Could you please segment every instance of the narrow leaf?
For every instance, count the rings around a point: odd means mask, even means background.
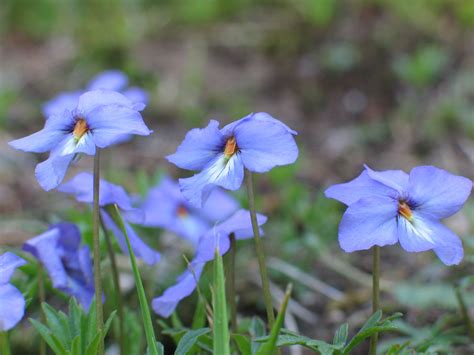
[[[184,335],[179,342],[175,352],[175,355],[184,355],[188,354],[188,353],[197,342],[198,340],[201,336],[210,332],[210,328],[200,328],[202,329],[191,330],[185,333]]]
[[[49,346],[55,353],[56,354],[64,354],[67,352],[66,351],[61,343],[54,340],[53,339],[51,331],[44,325],[36,320],[30,318],[29,320],[33,326],[39,333]]]
[[[249,338],[241,334],[232,334],[231,337],[237,345],[238,348],[241,355],[250,355],[252,354],[251,349],[251,342]]]
[[[223,261],[218,249],[216,247],[214,261],[214,275],[213,304],[213,319],[214,323],[213,336],[213,353],[221,355],[230,355],[228,323],[227,312],[225,288],[225,283]]]
[[[341,326],[337,331],[335,335],[333,340],[333,344],[337,346],[341,346],[341,347],[345,345],[347,341],[348,333],[348,324],[346,323],[342,325]]]

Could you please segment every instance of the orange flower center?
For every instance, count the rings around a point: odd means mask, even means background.
[[[179,205],[176,212],[178,216],[179,217],[186,217],[188,215],[188,211],[185,206],[180,205],[180,207]]]
[[[238,149],[235,137],[233,136],[227,140],[224,151],[224,155],[228,158],[229,158],[235,154],[238,150]]]
[[[399,201],[398,206],[398,213],[406,219],[410,221],[413,217],[412,211],[409,206],[405,201]]]
[[[82,118],[81,118],[76,121],[73,131],[73,134],[75,138],[75,139],[79,140],[84,134],[88,132],[89,129],[86,121]]]

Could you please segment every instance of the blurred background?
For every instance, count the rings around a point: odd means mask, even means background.
[[[130,193],[144,194],[165,172],[176,177],[186,176],[163,158],[174,151],[190,128],[205,126],[211,117],[225,124],[254,111],[267,111],[299,132],[300,157],[296,165],[277,169],[257,180],[259,210],[268,215],[266,246],[275,290],[284,289],[286,282],[294,281],[296,305],[290,311],[291,326],[306,335],[330,340],[336,328],[348,320],[353,331],[370,313],[370,255],[366,253],[344,254],[337,245],[337,226],[343,207],[322,197],[323,188],[332,183],[347,181],[360,173],[365,162],[375,170],[402,169],[409,171],[413,166],[430,164],[473,178],[474,167],[474,0],[264,0],[256,2],[249,0],[161,0],[1,0],[0,13],[0,244],[18,246],[51,222],[65,218],[80,223],[85,235],[89,236],[88,211],[57,192],[44,193],[34,179],[34,165],[46,157],[14,151],[6,142],[43,128],[42,104],[61,92],[82,88],[98,73],[107,69],[120,69],[130,77],[130,83],[145,88],[151,96],[143,118],[156,133],[107,150],[103,155],[103,176],[112,182],[123,184]],[[461,266],[446,268],[430,253],[407,254],[397,246],[382,249],[382,271],[387,283],[384,306],[388,312],[403,311],[406,333],[397,335],[419,341],[425,339],[466,350],[462,340],[443,335],[446,318],[459,310],[452,287],[461,277],[474,273],[474,204],[470,202],[465,210],[447,222],[463,239],[467,253]],[[240,270],[238,284],[241,314],[264,314],[259,291],[254,285],[257,274],[252,245],[243,244],[238,263]],[[148,241],[180,263],[158,266],[173,273],[154,271],[150,295],[160,294],[184,266],[173,238],[161,232],[142,230]],[[92,170],[92,160],[84,156],[68,176],[83,170]],[[190,320],[186,304],[179,311],[185,322]],[[466,293],[467,303],[474,304],[473,291]],[[245,205],[245,191],[236,194]]]

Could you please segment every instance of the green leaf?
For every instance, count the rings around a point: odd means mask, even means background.
[[[68,349],[71,341],[71,338],[69,334],[67,324],[65,328],[65,326],[61,320],[58,312],[47,303],[43,303],[42,306],[43,311],[46,317],[47,326],[48,326],[52,334],[56,336],[61,343],[63,348]]]
[[[71,354],[74,355],[82,355],[81,342],[81,335],[77,335],[72,341],[71,346]]]
[[[250,355],[252,354],[251,349],[251,340],[247,337],[241,334],[231,334],[231,337],[236,344],[241,354],[242,355]]]
[[[200,328],[202,329],[191,330],[185,333],[184,335],[179,342],[175,352],[175,355],[186,355],[193,347],[201,336],[210,332],[210,328]]]
[[[253,340],[254,339],[255,340],[255,339],[266,335],[265,325],[263,321],[258,317],[253,317],[250,325],[249,332]],[[251,346],[252,354],[254,354],[258,349],[261,345],[260,343],[256,342],[257,341],[252,341]]]
[[[98,352],[99,343],[100,343],[102,337],[101,336],[101,331],[98,331],[95,336],[88,345],[85,352],[85,355],[96,355]]]
[[[156,344],[156,338],[154,333],[153,324],[151,319],[151,315],[149,310],[148,303],[138,268],[133,250],[130,244],[129,238],[122,218],[117,205],[114,205],[115,209],[115,215],[118,222],[119,227],[124,235],[126,240],[135,281],[140,305],[145,331],[148,347],[151,355],[158,355],[158,350]]]
[[[225,288],[224,268],[222,258],[217,248],[216,247],[214,261],[214,286],[212,298],[213,308],[213,353],[221,355],[230,355],[228,323],[227,312]]]
[[[338,346],[333,345],[320,340],[312,339],[308,337],[282,330],[289,333],[280,335],[277,342],[277,347],[296,345],[300,345],[310,349],[314,351],[318,352],[323,355],[330,355],[334,354],[342,348]],[[257,340],[259,341],[265,341],[268,337]]]
[[[58,338],[53,338],[53,336],[51,332],[47,327],[36,320],[30,318],[29,320],[33,326],[40,334],[49,346],[55,353],[56,354],[66,354],[66,351],[63,345],[56,339]]]
[[[202,301],[200,297],[199,297],[197,302],[196,309],[194,314],[191,328],[193,329],[197,329],[202,328],[205,326],[206,322],[206,315],[204,302]]]
[[[256,354],[259,355],[273,354],[275,350],[281,327],[282,328],[287,306],[291,295],[292,286],[290,283],[287,287],[283,301],[281,306],[276,320],[273,326],[268,340],[257,350]]]
[[[96,309],[95,305],[96,301],[94,296],[91,304],[89,308],[89,312],[86,318],[85,316],[81,322],[81,329],[83,332],[83,337],[85,333],[86,343],[86,345],[93,341],[93,339],[95,339],[97,335],[96,316]],[[84,329],[85,326],[85,331]]]
[[[334,337],[333,342],[334,345],[343,347],[346,344],[348,335],[348,324],[346,323],[339,328]]]

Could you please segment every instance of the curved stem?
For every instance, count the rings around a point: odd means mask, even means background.
[[[275,321],[275,318],[273,310],[272,301],[269,285],[269,279],[268,277],[263,246],[260,237],[259,227],[258,225],[255,208],[255,204],[253,188],[253,181],[252,174],[249,170],[245,170],[249,207],[254,237],[256,252],[258,260],[263,292],[264,301],[266,309],[267,317],[270,329],[272,328]]]
[[[380,292],[379,288],[380,268],[380,246],[373,246],[373,262],[372,281],[373,285],[372,292],[372,313],[377,312],[380,308]],[[377,352],[377,348],[378,334],[376,333],[371,337],[370,342],[369,355],[375,355]]]
[[[115,293],[115,301],[117,309],[119,320],[119,332],[118,339],[120,350],[120,354],[125,355],[125,323],[123,301],[121,292],[119,274],[114,251],[112,241],[103,221],[102,217],[99,213],[100,222],[105,238],[108,254],[110,260],[112,273],[112,277],[114,285]]]
[[[43,268],[41,264],[39,264],[38,269],[38,289],[40,304],[40,315],[41,323],[44,324],[46,323],[46,317],[42,306],[44,302],[45,304],[46,298],[44,280],[43,272]],[[46,345],[45,341],[43,337],[40,337],[40,350],[39,348],[40,355],[46,355]]]
[[[99,227],[100,219],[99,202],[100,180],[100,149],[96,147],[96,153],[94,157],[93,182],[93,247],[94,269],[94,279],[96,306],[96,315],[97,331],[102,332],[104,327],[103,318],[102,289],[100,259],[100,250]],[[101,336],[101,340],[99,345],[98,354],[101,355],[104,353],[104,345],[103,336]]]

